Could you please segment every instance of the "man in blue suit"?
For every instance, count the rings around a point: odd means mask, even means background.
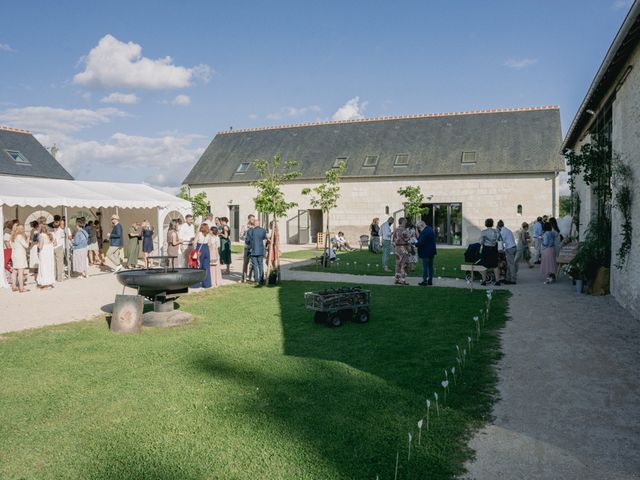
[[[254,280],[258,286],[264,285],[264,267],[265,243],[267,236],[265,229],[260,226],[260,222],[257,218],[253,218],[253,227],[247,232],[245,240],[246,249],[248,249],[253,269]]]
[[[417,225],[420,232],[417,243],[418,251],[418,255],[422,260],[423,281],[418,285],[423,286],[432,285],[434,269],[434,257],[436,254],[436,243],[434,230],[423,221],[419,221]]]

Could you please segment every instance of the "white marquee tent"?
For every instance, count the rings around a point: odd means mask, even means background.
[[[67,180],[11,176],[0,176],[0,225],[4,225],[5,220],[17,218],[23,223],[30,214],[36,211],[44,211],[50,214],[58,213],[70,219],[76,213],[99,211],[103,229],[106,235],[110,232],[110,216],[114,213],[118,213],[126,233],[131,222],[146,219],[154,226],[156,235],[155,244],[158,252],[162,252],[166,234],[165,227],[168,217],[182,217],[191,212],[191,203],[172,195],[143,184],[119,183]],[[0,277],[0,287],[8,287],[3,273]],[[0,248],[0,269],[4,262],[4,251]]]

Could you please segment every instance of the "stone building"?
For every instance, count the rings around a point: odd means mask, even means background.
[[[299,160],[301,177],[283,188],[287,199],[298,203],[298,207],[289,211],[280,228],[288,243],[313,243],[326,221],[321,211],[312,208],[308,197],[301,194],[303,187],[314,187],[321,182],[326,171],[343,159],[346,165],[338,208],[331,212],[330,224],[332,231],[342,230],[351,241],[366,233],[373,217],[403,216],[403,200],[396,190],[407,185],[421,186],[429,212],[424,218],[436,229],[438,243],[462,246],[477,239],[486,218],[502,219],[515,230],[522,222],[543,214],[555,214],[558,203],[558,174],[565,167],[560,154],[561,134],[559,109],[555,107],[526,108],[379,118],[226,131],[218,133],[184,181],[194,193],[205,191],[210,202],[213,215],[230,217],[233,236],[237,238],[240,225],[254,209],[255,190],[249,183],[257,177],[252,161],[280,155],[283,160]]]
[[[599,135],[610,143],[613,154],[632,168],[635,185],[631,219],[633,229],[632,246],[625,265],[620,269],[611,267],[611,291],[618,301],[636,316],[640,318],[640,197],[638,193],[640,186],[640,1],[636,0],[630,10],[608,51],[565,137],[562,148],[578,152],[583,144],[591,142],[594,135]],[[581,236],[585,234],[597,208],[593,187],[586,185],[579,176],[576,183],[576,192],[580,199],[579,219]],[[612,227],[612,263],[616,263],[616,256],[622,240],[621,232],[624,221],[616,207],[611,211]]]

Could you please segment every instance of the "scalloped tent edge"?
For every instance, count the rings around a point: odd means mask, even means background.
[[[35,207],[47,207],[90,208],[157,209],[158,218],[172,210],[177,210],[184,214],[191,213],[192,208],[189,202],[145,184],[68,180],[0,175],[0,225],[4,225],[3,206]],[[3,271],[0,277],[0,288],[7,286]],[[159,232],[160,249],[164,242],[164,232]],[[4,265],[4,251],[0,248],[0,265]],[[162,222],[158,221],[160,228],[162,228]]]

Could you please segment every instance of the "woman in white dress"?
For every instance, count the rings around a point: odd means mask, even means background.
[[[31,229],[30,231],[29,238],[31,247],[29,253],[29,268],[35,278],[35,276],[37,273],[39,257],[38,256],[38,249],[39,225],[37,221],[32,221],[30,224]]]
[[[14,291],[25,292],[30,290],[25,288],[25,273],[29,266],[27,258],[27,253],[29,246],[25,230],[24,225],[20,224],[15,224],[12,229],[11,239],[12,257],[12,290]]]
[[[54,241],[53,234],[49,232],[47,225],[41,225],[40,228],[38,245],[39,251],[39,267],[37,277],[37,283],[39,288],[52,288],[55,281]]]
[[[211,253],[210,259],[211,281],[211,286],[215,288],[222,284],[222,273],[219,250],[220,246],[220,241],[217,227],[213,226],[211,229],[209,236],[209,249]]]

